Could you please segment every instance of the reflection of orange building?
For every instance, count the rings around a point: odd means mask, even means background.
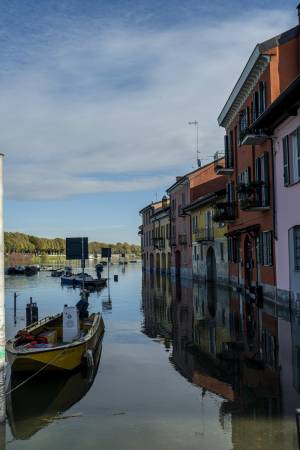
[[[298,363],[300,352],[300,320],[297,316],[292,325],[288,320],[280,319],[267,308],[271,306],[266,304],[265,309],[258,309],[254,303],[247,302],[242,295],[219,288],[212,291],[201,285],[175,280],[164,287],[162,281],[165,277],[145,276],[143,288],[143,309],[145,317],[145,333],[151,337],[158,337],[163,344],[168,343],[170,349],[169,358],[173,366],[183,377],[202,389],[202,402],[208,392],[223,399],[219,410],[220,424],[229,423],[232,436],[232,449],[237,450],[251,449],[256,450],[269,447],[294,449],[295,435],[294,413],[295,407],[300,405],[300,372]],[[170,295],[167,301],[165,295]]]

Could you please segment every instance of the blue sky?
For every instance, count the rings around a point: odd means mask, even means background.
[[[223,131],[218,128],[216,118],[255,44],[297,24],[296,1],[206,1],[192,0],[112,1],[90,0],[0,0],[0,36],[1,54],[0,77],[0,148],[5,154],[5,229],[11,231],[21,231],[43,236],[63,236],[86,235],[93,240],[138,242],[139,208],[161,196],[176,176],[195,168],[195,129],[186,123],[195,119],[199,121],[199,146],[203,163],[210,161],[216,151],[222,149]]]

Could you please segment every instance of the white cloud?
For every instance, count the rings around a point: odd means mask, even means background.
[[[293,16],[277,11],[256,11],[238,18],[216,23],[199,21],[198,26],[169,29],[162,31],[130,29],[113,24],[100,30],[93,22],[65,30],[63,39],[58,40],[51,35],[47,43],[35,44],[34,48],[27,50],[27,63],[7,70],[2,76],[0,88],[1,103],[0,148],[6,155],[6,191],[10,198],[44,199],[59,198],[79,194],[109,191],[130,191],[170,185],[176,175],[191,167],[195,158],[195,133],[186,123],[197,118],[200,124],[200,150],[203,157],[209,157],[222,146],[223,131],[218,129],[216,121],[217,116],[256,42],[268,38],[293,25]]]

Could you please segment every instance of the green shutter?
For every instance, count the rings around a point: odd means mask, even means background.
[[[300,126],[297,130],[297,168],[298,176],[298,180],[300,180]]]
[[[287,186],[290,184],[290,179],[289,160],[289,137],[287,136],[285,136],[282,141],[283,149],[283,158],[284,178],[284,185]]]

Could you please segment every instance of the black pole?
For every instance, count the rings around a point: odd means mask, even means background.
[[[18,293],[14,292],[14,323],[16,326],[16,306],[17,294]]]

